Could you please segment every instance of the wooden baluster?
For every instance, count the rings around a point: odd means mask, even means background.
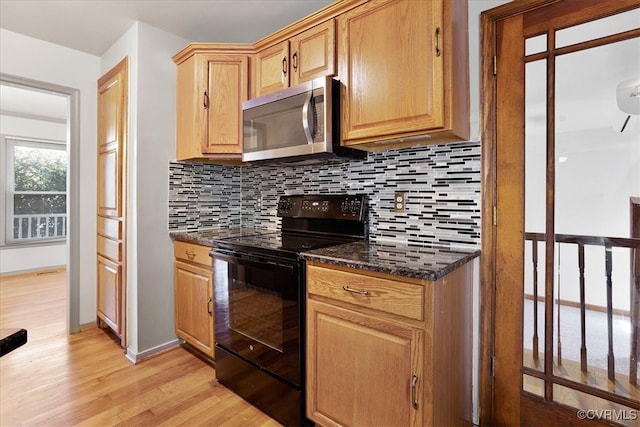
[[[585,269],[584,258],[584,245],[579,242],[578,247],[579,280],[580,292],[580,310],[581,332],[581,347],[580,351],[581,357],[581,371],[587,373],[587,360],[586,337],[586,309],[585,280],[584,273]]]
[[[608,334],[608,379],[615,382],[615,362],[613,348],[613,322],[612,285],[612,249],[610,245],[605,245],[605,262],[606,274],[607,296],[607,312]]]
[[[561,294],[561,274],[560,267],[561,269],[560,254],[560,243],[558,243],[558,252],[557,250],[558,258],[557,281],[558,296],[557,301],[558,310],[557,319],[557,362],[558,366],[562,366],[562,355],[561,332],[561,308],[560,304],[561,298],[560,292]]]
[[[629,379],[629,384],[637,385],[638,356],[639,348],[638,348],[640,332],[640,246],[630,249],[630,314],[631,331]],[[640,197],[630,197],[630,238],[640,238]]]
[[[638,348],[638,342],[640,331],[639,319],[640,311],[638,308],[638,298],[640,298],[640,249],[635,248],[630,251],[632,260],[631,271],[631,345],[629,375],[629,384],[637,385]]]
[[[537,269],[538,261],[538,253],[537,238],[532,239],[532,251],[533,273],[533,357],[535,361],[539,361],[539,349],[538,326],[538,273]]]

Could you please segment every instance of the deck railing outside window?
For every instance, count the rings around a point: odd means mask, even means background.
[[[66,237],[67,231],[67,214],[19,214],[14,216],[13,235],[14,240],[24,241],[34,239],[61,238]]]

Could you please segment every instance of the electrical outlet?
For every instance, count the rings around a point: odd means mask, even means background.
[[[394,211],[397,212],[404,212],[405,210],[406,201],[406,197],[404,192],[395,192],[394,197]]]

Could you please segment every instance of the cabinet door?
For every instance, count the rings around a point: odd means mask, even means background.
[[[104,79],[99,81],[98,92],[98,132],[97,177],[97,211],[98,215],[109,217],[121,217],[123,213],[123,156],[126,118],[123,113],[123,101],[126,97],[126,70],[111,75],[107,74]]]
[[[121,277],[122,268],[120,264],[112,261],[98,255],[97,260],[97,279],[98,283],[97,290],[97,316],[119,335],[122,333],[121,328],[121,302],[122,298]]]
[[[243,133],[242,118],[242,102],[248,98],[248,57],[244,55],[208,55],[206,64],[208,80],[207,89],[204,95],[204,107],[206,111],[206,137],[202,139],[201,151],[205,154],[241,154]]]
[[[442,42],[440,34],[442,27],[442,1],[391,0],[368,2],[338,17],[339,33],[339,77],[344,86],[342,96],[342,138],[345,145],[367,142],[366,138],[381,139],[385,137],[390,138],[426,130],[435,130],[444,126],[443,74],[443,57],[437,53],[437,44]]]
[[[290,39],[291,53],[290,67],[291,73],[291,85],[293,85],[317,78],[326,75],[335,75],[335,21],[332,19],[328,21],[310,29]]]
[[[182,62],[177,67],[176,112],[177,116],[176,129],[176,160],[187,160],[202,157],[201,146],[206,134],[206,120],[205,109],[208,86],[206,57],[196,54]]]
[[[255,96],[257,97],[279,90],[289,87],[289,42],[286,41],[262,50],[256,54]]]
[[[214,356],[213,324],[212,271],[208,269],[176,261],[174,274],[175,296],[175,330],[177,335],[196,348],[211,357]]]
[[[422,426],[422,402],[420,398],[423,389],[422,360],[422,350],[423,332],[417,329],[388,322],[313,300],[308,300],[307,375],[308,384],[307,417],[322,425],[329,426],[402,425],[409,426]]]

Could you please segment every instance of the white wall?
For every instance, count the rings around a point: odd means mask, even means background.
[[[97,108],[96,85],[100,69],[100,59],[95,56],[5,30],[0,28],[0,73],[67,87],[79,90],[80,102],[79,168],[75,178],[79,183],[79,190],[80,209],[78,214],[79,242],[78,259],[68,260],[78,265],[79,311],[79,324],[95,322],[95,285],[96,267],[95,263],[96,205],[95,193],[96,183],[95,167],[96,163],[96,143],[97,133],[96,124]]]
[[[189,43],[188,41],[143,23],[138,22],[102,56],[101,70],[104,74],[127,55],[130,61],[129,90],[129,194],[127,246],[128,314],[129,357],[134,359],[176,340],[173,319],[173,245],[168,233],[167,217],[168,207],[168,161],[175,158],[176,84],[176,66],[170,58]]]
[[[29,138],[54,140],[57,141],[67,141],[67,124],[50,121],[37,120],[21,117],[5,115],[0,115],[0,134],[4,134],[10,136],[19,136]]]
[[[29,245],[21,246],[10,246],[0,247],[0,274],[43,269],[67,265],[67,248],[65,242],[34,246]],[[45,121],[5,115],[0,115],[0,134],[11,136],[62,141],[67,140],[67,128],[66,124],[49,121]]]

